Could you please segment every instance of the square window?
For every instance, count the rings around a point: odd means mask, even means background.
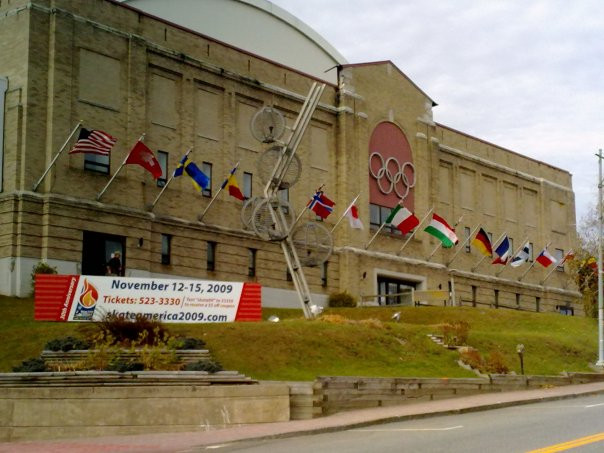
[[[257,276],[256,275],[256,260],[257,250],[255,249],[248,249],[248,276],[253,277]]]
[[[252,174],[244,171],[243,176],[243,195],[246,199],[250,199],[252,196]]]
[[[110,174],[110,157],[108,156],[99,155],[86,153],[84,157],[84,169],[90,171],[106,174]]]

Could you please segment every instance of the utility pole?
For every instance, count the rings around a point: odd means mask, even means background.
[[[604,305],[603,282],[603,265],[602,261],[603,257],[603,243],[602,245],[604,231],[603,206],[603,186],[602,163],[603,156],[601,148],[597,155],[599,162],[598,199],[598,224],[599,228],[598,241],[598,321],[599,351],[598,360],[595,365],[599,367],[604,367]]]

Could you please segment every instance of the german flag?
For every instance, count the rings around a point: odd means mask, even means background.
[[[481,227],[472,242],[472,246],[473,244],[482,254],[491,258],[493,253],[491,243],[487,234]]]

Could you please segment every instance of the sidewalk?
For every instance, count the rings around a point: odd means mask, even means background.
[[[0,443],[0,452],[55,452],[59,453],[94,452],[173,452],[186,451],[196,447],[222,444],[244,440],[289,437],[343,430],[387,422],[400,421],[421,417],[469,412],[558,399],[570,398],[592,394],[604,393],[604,382],[593,383],[543,389],[485,394],[406,405],[375,408],[344,412],[316,419],[251,425],[198,432],[136,435],[44,441]]]

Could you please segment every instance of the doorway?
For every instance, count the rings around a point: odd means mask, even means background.
[[[391,278],[393,277],[378,276],[378,305],[404,305],[413,306],[413,292],[416,288],[417,284],[416,282],[407,281]]]
[[[126,238],[122,236],[113,235],[88,231],[83,231],[83,237],[82,260],[82,275],[105,275],[106,271],[106,264],[111,258],[113,253],[117,251],[121,253],[122,269],[126,269],[126,256],[125,252]]]

